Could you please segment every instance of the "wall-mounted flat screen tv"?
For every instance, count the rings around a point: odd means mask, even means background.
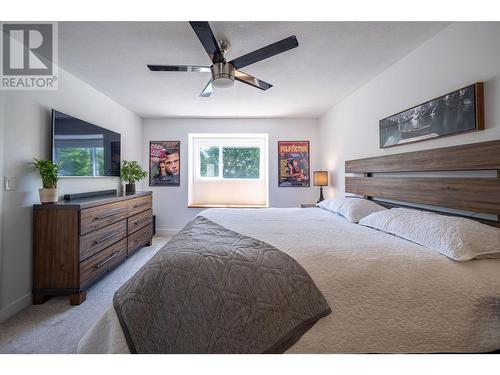
[[[52,128],[53,132],[52,143],[52,160],[56,163],[61,163],[59,173],[60,176],[120,176],[120,163],[121,135],[117,133],[58,111],[52,109]]]

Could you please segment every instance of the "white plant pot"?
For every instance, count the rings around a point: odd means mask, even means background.
[[[40,188],[42,189],[39,189],[40,202],[43,204],[56,203],[58,200],[58,189],[56,188],[50,189],[44,188]]]

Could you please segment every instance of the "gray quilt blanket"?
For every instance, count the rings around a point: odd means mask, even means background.
[[[113,303],[128,344],[131,353],[282,353],[290,347],[321,318],[330,314],[331,309],[307,272],[290,256],[266,243],[229,230],[203,217],[199,216],[189,223],[128,281],[116,291]]]

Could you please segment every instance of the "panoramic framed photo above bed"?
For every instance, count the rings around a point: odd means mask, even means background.
[[[310,162],[309,141],[278,141],[278,175],[278,187],[310,187]]]
[[[379,125],[380,149],[398,145],[422,141],[429,139],[461,133],[475,131],[484,129],[483,82],[478,82],[416,106],[380,120]]]
[[[149,162],[149,166],[150,186],[180,186],[180,141],[150,141]]]

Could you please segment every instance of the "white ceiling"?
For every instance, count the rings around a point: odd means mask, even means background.
[[[299,47],[246,67],[242,70],[274,85],[270,90],[262,91],[238,82],[230,89],[218,89],[207,99],[198,96],[210,78],[210,73],[150,72],[145,64],[180,64],[211,65],[208,57],[188,22],[61,22],[59,26],[59,60],[62,67],[131,110],[144,117],[318,117],[342,99],[448,25],[442,22],[210,22],[216,38],[230,40],[232,47],[226,56],[229,60],[294,34],[299,42]]]

